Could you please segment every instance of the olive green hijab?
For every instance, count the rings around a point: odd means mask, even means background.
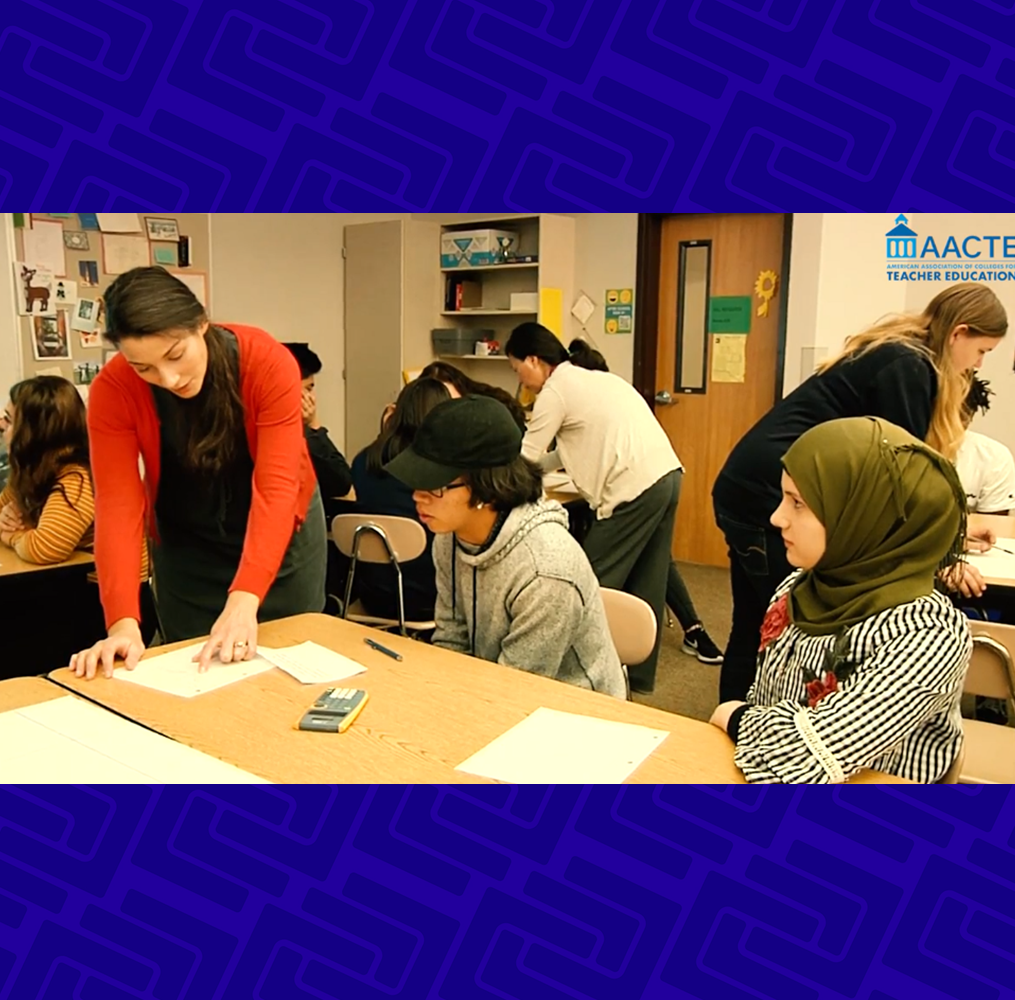
[[[783,465],[804,500],[827,530],[826,551],[816,566],[801,575],[792,588],[789,601],[790,619],[807,635],[828,635],[856,624],[873,615],[932,593],[938,569],[961,558],[965,540],[966,498],[954,467],[942,456],[899,427],[877,418],[862,417],[827,421],[802,435],[783,458]]]

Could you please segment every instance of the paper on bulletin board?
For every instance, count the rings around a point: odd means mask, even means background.
[[[175,277],[188,286],[207,312],[210,308],[209,301],[207,276],[205,272],[189,270],[185,272],[175,271],[171,272]]]
[[[143,230],[137,213],[96,213],[96,218],[99,228],[106,233],[141,233]]]
[[[102,233],[103,269],[106,274],[118,275],[137,267],[149,267],[149,244],[146,238],[134,236]]]
[[[539,322],[563,341],[563,299],[562,290],[558,288],[542,288],[539,294]]]
[[[718,383],[744,383],[746,379],[746,348],[748,338],[737,334],[728,334],[724,335],[713,335],[712,354],[711,381]]]
[[[66,276],[65,252],[62,223],[36,220],[32,229],[23,230],[24,252],[24,259],[26,263],[51,271],[54,276]]]

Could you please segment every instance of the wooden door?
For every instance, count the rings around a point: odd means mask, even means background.
[[[728,567],[727,546],[714,521],[710,490],[735,443],[775,404],[780,360],[780,324],[781,300],[788,275],[782,274],[785,215],[779,214],[668,215],[662,223],[656,376],[656,414],[686,469],[674,535],[673,554],[678,561]],[[737,343],[730,363],[722,364],[711,333],[702,336],[702,312],[707,324],[708,300],[717,297],[750,297],[750,332],[744,336],[744,381],[719,381],[715,378],[736,378]],[[766,317],[756,315],[763,300],[755,294],[755,284],[763,271],[778,273],[779,283]],[[688,364],[704,371],[699,388],[688,389]],[[710,251],[707,266],[703,249],[692,249],[695,244]],[[678,344],[678,319],[684,321]],[[667,392],[673,402],[660,402]]]
[[[344,229],[345,266],[345,343],[346,455],[349,460],[376,438],[385,406],[398,396],[402,383],[402,222],[396,220],[348,226]]]

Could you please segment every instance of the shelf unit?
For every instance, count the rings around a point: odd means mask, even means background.
[[[477,267],[440,268],[439,247],[434,249],[443,302],[448,280],[459,278],[471,279],[480,283],[483,292],[477,308],[450,311],[441,309],[439,326],[492,329],[494,337],[503,347],[514,328],[522,322],[537,321],[564,334],[567,311],[573,299],[574,249],[574,220],[568,216],[545,213],[538,215],[488,218],[460,223],[445,224],[440,227],[441,235],[476,229],[496,229],[517,233],[518,239],[514,251],[520,255],[538,255],[538,262],[494,264]],[[470,368],[477,362],[504,359],[502,354],[490,356],[465,355],[443,356],[452,363],[462,362],[466,373],[512,392],[517,388],[517,379],[507,366],[486,366],[481,376]],[[546,304],[541,297],[539,311],[513,311],[509,309],[511,293],[542,293],[548,289],[560,289],[560,315],[549,315],[544,312]]]

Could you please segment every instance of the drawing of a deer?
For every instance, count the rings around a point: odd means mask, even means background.
[[[33,302],[37,299],[41,301],[41,312],[46,313],[49,307],[50,289],[43,287],[36,287],[32,286],[31,281],[36,274],[38,270],[31,270],[24,266],[22,267],[22,276],[25,287],[25,296],[27,311],[30,315],[33,310]]]

